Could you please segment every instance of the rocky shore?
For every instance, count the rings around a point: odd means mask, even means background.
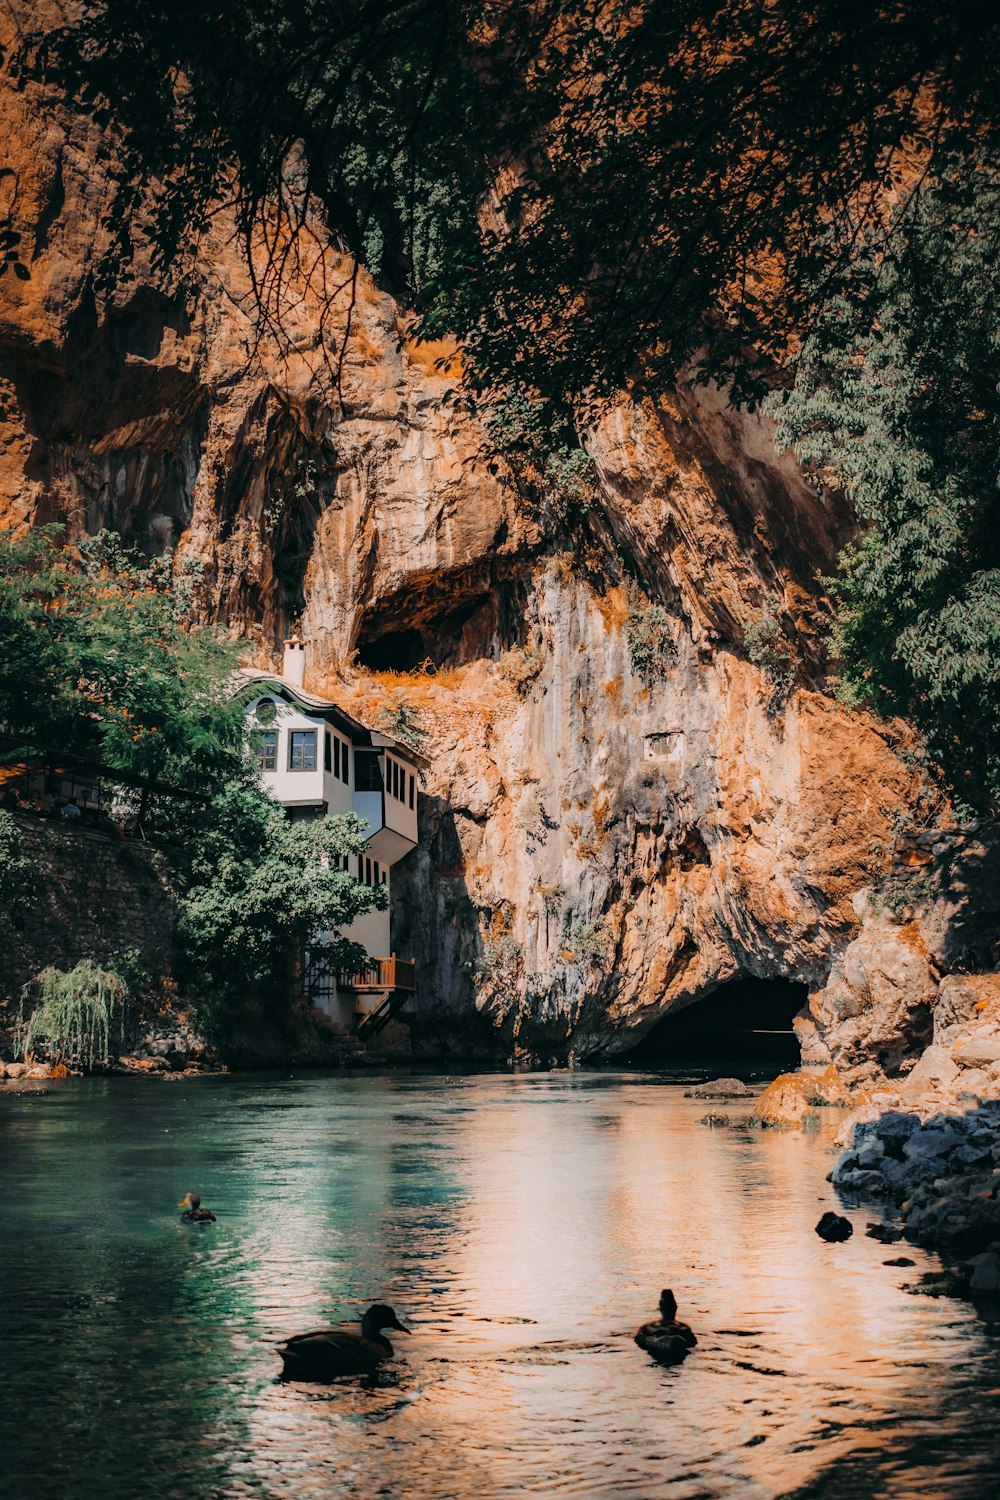
[[[902,1234],[911,1241],[939,1253],[955,1275],[952,1290],[973,1295],[1000,1293],[1000,1101],[975,1102],[964,1112],[919,1114],[914,1111],[890,1110],[874,1119],[857,1121],[852,1125],[850,1147],[829,1177],[847,1201],[874,1201],[897,1210]]]

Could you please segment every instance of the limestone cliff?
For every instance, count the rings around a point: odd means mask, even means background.
[[[584,438],[597,470],[593,498],[572,524],[539,514],[461,394],[461,364],[453,349],[415,344],[400,309],[363,274],[355,279],[318,229],[270,300],[282,332],[262,324],[243,255],[223,209],[179,264],[163,269],[135,231],[129,259],[108,270],[111,229],[124,207],[112,146],[92,123],[38,89],[5,90],[0,208],[7,255],[0,281],[0,502],[7,523],[60,518],[79,531],[109,526],[151,548],[173,548],[204,563],[201,609],[243,633],[262,662],[296,619],[310,644],[311,685],[345,694],[362,717],[401,704],[425,726],[432,766],[425,789],[421,847],[400,870],[395,893],[398,949],[419,959],[419,1036],[553,1056],[619,1051],[664,1013],[741,974],[799,979],[818,995],[861,924],[853,900],[883,862],[914,778],[893,751],[897,732],[841,710],[824,691],[823,600],[817,581],[849,531],[844,507],[807,486],[790,460],[777,458],[764,422],[729,411],[720,393],[683,391],[661,404],[620,402]],[[764,613],[776,622],[796,675],[792,691],[746,649],[747,629]],[[628,631],[650,603],[665,612],[655,659],[636,667]],[[322,302],[336,313],[320,335]]]

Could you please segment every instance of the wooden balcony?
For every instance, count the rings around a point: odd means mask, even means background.
[[[374,959],[353,974],[341,976],[339,983],[341,988],[361,993],[377,991],[392,991],[397,990],[413,992],[415,988],[415,962],[398,958],[394,953],[391,957]]]

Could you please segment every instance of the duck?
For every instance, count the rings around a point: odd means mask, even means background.
[[[201,1199],[199,1194],[189,1191],[177,1206],[185,1210],[181,1216],[181,1222],[191,1224],[196,1223],[203,1224],[216,1222],[216,1217],[210,1210],[200,1208]]]
[[[371,1305],[361,1318],[361,1334],[343,1329],[324,1329],[292,1337],[277,1350],[283,1362],[283,1378],[316,1382],[325,1382],[343,1375],[372,1375],[384,1361],[395,1356],[392,1345],[382,1332],[387,1328],[409,1334],[409,1330],[400,1323],[392,1307],[379,1303]]]
[[[662,1289],[659,1304],[660,1319],[643,1325],[635,1335],[635,1343],[659,1363],[666,1365],[679,1364],[686,1358],[689,1350],[697,1345],[697,1339],[690,1327],[676,1318],[677,1302],[671,1289]]]

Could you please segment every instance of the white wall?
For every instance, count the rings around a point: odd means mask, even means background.
[[[251,732],[258,729],[276,731],[278,738],[275,771],[261,771],[262,784],[275,799],[285,805],[326,802],[328,813],[346,813],[354,810],[352,747],[349,740],[321,718],[312,716],[295,706],[285,703],[275,695],[262,694],[277,704],[277,715],[271,725],[257,726],[255,720],[259,697],[247,706],[246,715]],[[298,731],[313,731],[316,735],[316,771],[289,770],[290,734]],[[348,781],[333,773],[338,761],[334,743],[339,740],[341,769],[347,756]],[[325,770],[327,739],[329,739],[330,771]]]

